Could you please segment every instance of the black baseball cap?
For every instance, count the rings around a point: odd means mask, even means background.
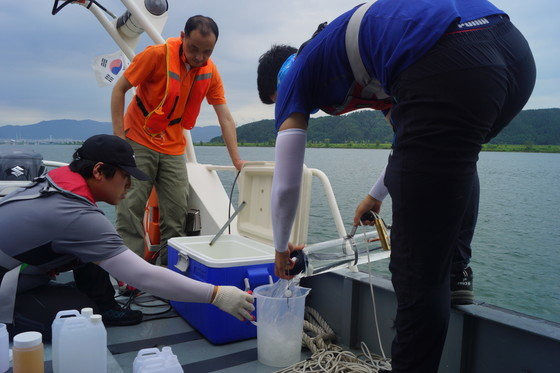
[[[79,158],[97,162],[101,162],[112,165],[121,169],[137,179],[143,181],[150,180],[149,176],[137,168],[132,147],[123,139],[117,136],[104,134],[95,135],[87,139],[77,151]]]

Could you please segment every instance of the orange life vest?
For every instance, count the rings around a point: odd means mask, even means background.
[[[200,111],[201,104],[209,89],[212,76],[213,64],[210,59],[205,66],[193,68],[188,72],[195,74],[189,94],[186,103],[183,107],[177,107],[181,92],[181,79],[180,74],[182,61],[181,56],[181,37],[176,37],[167,39],[166,46],[166,62],[167,70],[165,95],[159,105],[151,111],[147,110],[138,92],[135,96],[136,101],[145,118],[144,123],[144,130],[150,135],[155,136],[166,130],[168,126],[174,125],[180,123],[182,127],[188,130],[192,129],[195,125]]]

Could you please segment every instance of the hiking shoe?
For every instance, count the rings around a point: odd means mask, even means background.
[[[141,311],[123,308],[117,305],[111,309],[109,309],[101,313],[102,319],[105,325],[119,326],[123,326],[134,325],[139,324],[142,320],[143,315]]]
[[[451,274],[450,280],[451,296],[451,305],[462,305],[473,304],[474,299],[473,284],[473,273],[471,268],[467,267],[466,269],[459,273],[455,274]]]

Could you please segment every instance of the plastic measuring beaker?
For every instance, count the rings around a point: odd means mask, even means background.
[[[268,296],[273,285],[262,285],[253,290],[253,294],[256,299],[257,321],[253,322],[257,327],[258,361],[266,365],[276,367],[284,367],[300,361],[305,304],[305,299],[311,289],[296,286],[292,292],[292,297],[282,297],[276,298]]]

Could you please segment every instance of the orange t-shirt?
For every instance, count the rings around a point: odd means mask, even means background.
[[[148,112],[157,107],[165,95],[167,70],[166,63],[166,48],[165,43],[147,47],[144,51],[135,56],[132,62],[125,71],[124,75],[131,85],[135,86],[143,98],[143,103]],[[179,124],[170,126],[160,135],[152,137],[143,130],[144,116],[133,97],[128,107],[124,119],[124,128],[126,137],[142,145],[161,153],[173,155],[184,154],[186,143],[183,133],[183,127]],[[212,76],[209,89],[206,95],[207,102],[211,105],[218,105],[226,103],[223,84],[217,69],[210,59],[206,62],[212,66]],[[188,72],[183,62],[180,73],[181,91],[177,105],[186,105],[188,96],[193,83],[197,68],[191,68]]]

